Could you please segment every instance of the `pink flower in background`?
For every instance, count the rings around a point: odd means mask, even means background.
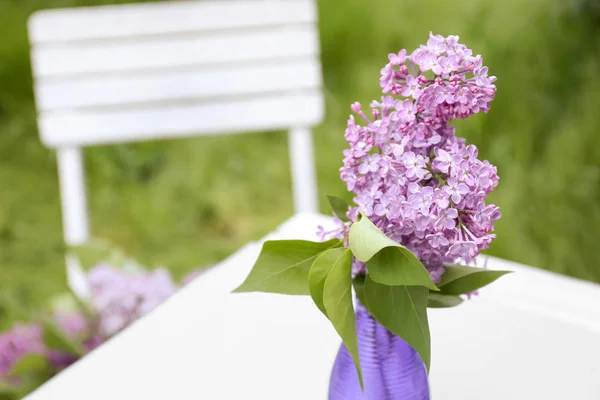
[[[0,336],[0,378],[8,373],[16,362],[17,362],[23,357],[30,354],[44,354],[46,350],[42,338],[42,329],[38,324],[33,323],[29,324],[19,324],[15,326],[10,330]]]
[[[59,327],[67,336],[72,337],[82,337],[90,333],[90,329],[89,322],[83,314],[78,312],[56,312],[54,318],[54,320]]]
[[[162,268],[157,269],[152,272],[144,272],[133,275],[105,264],[100,264],[89,271],[88,278],[92,293],[92,307],[98,314],[98,324],[100,333],[104,336],[109,337],[114,335],[142,316],[150,312],[176,292],[177,288],[168,272]]]
[[[72,342],[74,347],[80,348],[82,353],[54,348],[49,344],[44,344],[44,328],[38,323],[20,324],[0,336],[0,380],[8,378],[6,383],[18,385],[21,377],[5,376],[21,358],[31,354],[39,354],[48,360],[51,375],[57,373],[69,366],[138,319],[153,310],[175,293],[178,288],[174,283],[169,272],[162,267],[150,272],[140,270],[130,273],[102,262],[86,273],[79,267],[81,285],[85,286],[86,297],[80,299],[83,303],[87,303],[90,310],[74,309],[66,303],[66,307],[58,308],[53,315],[53,321],[58,329],[64,334],[64,339]],[[185,278],[184,283],[189,283],[203,271],[197,269]],[[71,269],[71,274],[77,273]]]

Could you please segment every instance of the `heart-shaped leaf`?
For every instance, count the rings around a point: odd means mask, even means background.
[[[326,310],[326,314],[339,334],[352,357],[356,366],[361,387],[363,386],[362,375],[359,357],[355,315],[354,311],[352,295],[352,259],[349,250],[340,260],[333,265],[325,281],[323,296],[323,302]]]
[[[314,261],[310,269],[308,278],[310,294],[317,307],[326,315],[327,314],[323,300],[324,288],[326,279],[329,273],[334,266],[339,263],[352,263],[352,255],[349,249],[345,248],[334,248],[321,253]]]
[[[386,285],[397,286],[405,285],[410,286],[424,286],[432,290],[438,290],[424,266],[410,250],[389,238],[380,230],[364,215],[360,214],[358,221],[352,224],[349,235],[349,245],[355,257],[360,261],[366,262],[371,279],[375,281]]]
[[[447,308],[454,307],[459,305],[464,301],[459,296],[447,295],[443,295],[438,293],[434,293],[430,292],[428,298],[428,308]]]
[[[340,246],[341,242],[337,239],[324,242],[316,242],[297,240],[268,241],[264,243],[262,250],[248,277],[234,292],[251,292],[255,291],[296,295],[309,295],[308,274],[310,267],[319,254],[329,249]]]
[[[372,257],[382,249],[388,247],[402,247],[400,244],[389,238],[380,230],[362,213],[360,213],[357,221],[352,224],[349,234],[349,246],[354,256],[360,261],[365,262],[369,261]]]
[[[472,292],[494,281],[504,275],[512,272],[510,271],[504,271],[492,270],[460,265],[445,265],[445,271],[439,284],[440,294],[457,295]]]
[[[349,221],[346,215],[348,209],[348,205],[345,200],[338,197],[327,195],[327,198],[334,213],[340,220],[345,222]]]
[[[419,260],[408,249],[397,247],[387,247],[382,249],[367,262],[367,266],[371,279],[379,283],[394,286],[406,285],[407,286],[424,286],[432,290],[439,290],[433,282],[428,272]]]
[[[380,323],[393,333],[402,338],[419,353],[429,371],[430,362],[430,334],[427,316],[428,289],[421,286],[390,286],[378,283],[371,279],[368,273],[365,282],[365,296],[367,309],[376,319]]]

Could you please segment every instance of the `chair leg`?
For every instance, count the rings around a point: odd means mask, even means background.
[[[289,133],[289,149],[291,166],[294,207],[296,213],[305,212],[314,213],[318,213],[317,189],[315,167],[313,153],[312,132],[306,128],[294,128]]]
[[[68,148],[62,148],[57,150],[57,159],[61,198],[64,240],[67,245],[72,246],[80,245],[86,242],[89,238],[88,225],[88,219],[86,203],[86,192],[81,149],[76,147],[70,147]]]

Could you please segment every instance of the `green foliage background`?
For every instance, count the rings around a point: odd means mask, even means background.
[[[351,101],[366,103],[379,96],[378,77],[389,53],[404,47],[411,50],[427,39],[428,32],[457,35],[484,58],[492,74],[498,75],[498,94],[490,113],[459,123],[458,132],[480,148],[480,155],[498,166],[501,183],[490,199],[501,207],[504,215],[497,226],[498,238],[488,253],[600,283],[597,249],[600,237],[600,146],[598,142],[600,99],[600,8],[595,0],[480,0],[381,0],[375,3],[363,0],[318,0],[327,114],[325,122],[314,130],[322,211],[329,211],[325,194],[335,194],[351,200],[337,174],[344,145],[343,133]],[[219,261],[247,241],[262,237],[292,213],[292,206],[286,136],[284,132],[226,137],[213,137],[87,149],[86,160],[93,233],[109,240],[149,266],[166,265],[178,276],[196,267]],[[64,287],[59,198],[54,154],[41,145],[37,136],[25,20],[36,9],[116,3],[106,0],[0,0],[0,293],[32,306]],[[0,326],[7,322],[5,305],[0,300]]]

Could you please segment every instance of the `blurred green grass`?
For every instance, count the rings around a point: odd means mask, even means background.
[[[490,113],[457,124],[459,133],[480,148],[480,155],[498,166],[501,183],[490,199],[500,206],[504,215],[497,226],[498,238],[490,250],[490,254],[600,283],[597,248],[600,237],[600,147],[598,143],[600,99],[600,22],[593,2],[550,0],[506,1],[381,0],[375,4],[360,0],[318,0],[327,114],[325,122],[314,130],[322,211],[328,211],[323,195],[346,193],[338,174],[344,142],[343,133],[351,101],[367,102],[379,97],[378,72],[390,53],[404,47],[410,50],[426,40],[429,32],[460,35],[462,41],[482,55],[492,74],[498,75],[498,94]],[[276,133],[215,137],[87,149],[85,154],[93,232],[95,236],[108,239],[149,266],[165,265],[178,277],[193,268],[218,261],[249,240],[257,239],[271,230],[292,213],[286,134]],[[25,20],[35,9],[115,3],[122,1],[70,0],[0,0],[0,292],[13,294],[26,304],[37,304],[64,287],[60,211],[54,154],[39,143],[36,130]]]

